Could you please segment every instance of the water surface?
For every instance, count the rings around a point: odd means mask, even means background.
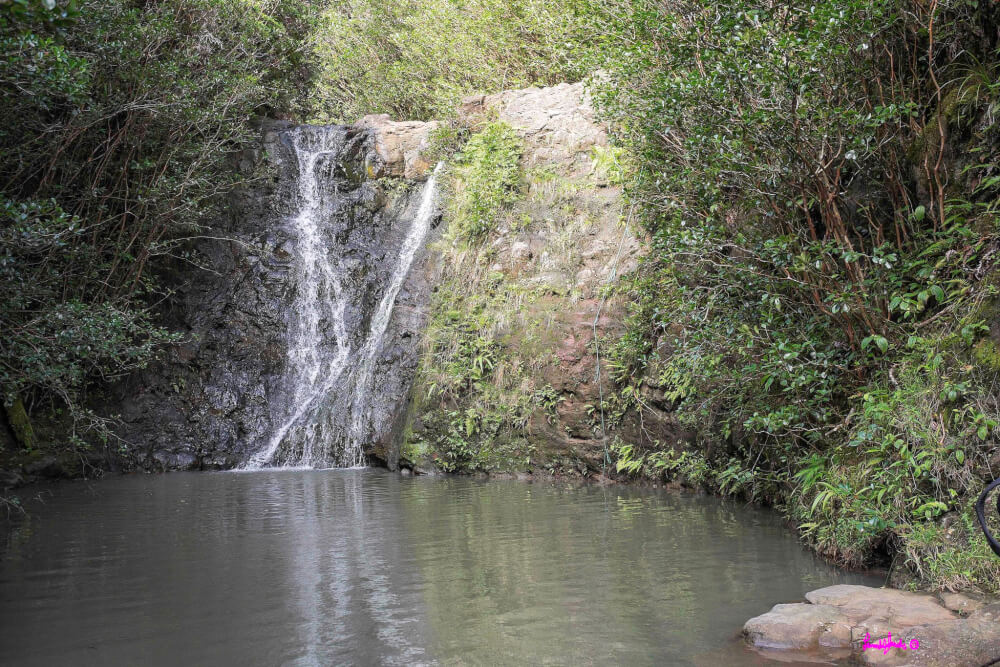
[[[807,590],[835,583],[882,583],[835,570],[806,551],[772,512],[712,498],[651,489],[445,478],[404,478],[379,470],[194,473],[122,477],[33,488],[28,517],[13,524],[0,551],[0,665],[323,665],[346,664],[757,665],[763,662],[734,639],[744,621],[780,602],[799,600]]]

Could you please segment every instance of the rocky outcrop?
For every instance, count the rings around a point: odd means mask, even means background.
[[[519,130],[528,145],[525,161],[527,167],[577,162],[580,158],[589,159],[593,146],[607,146],[607,132],[597,120],[589,98],[582,83],[570,84],[564,83],[550,87],[506,91],[496,94],[472,96],[464,99],[458,110],[459,121],[473,129],[493,117]]]
[[[522,375],[512,382],[506,370],[495,381],[517,385],[500,391],[524,397],[544,390],[552,398],[548,408],[538,407],[523,426],[507,436],[523,454],[508,456],[497,466],[588,473],[606,471],[605,449],[616,436],[631,442],[674,442],[680,431],[669,410],[650,401],[641,414],[633,413],[605,438],[600,428],[600,400],[614,390],[605,357],[599,365],[595,336],[605,352],[622,334],[627,304],[619,296],[605,293],[603,286],[636,269],[642,249],[638,230],[623,207],[622,189],[605,128],[598,122],[582,83],[512,91],[466,98],[458,110],[459,123],[473,134],[495,120],[511,126],[524,143],[521,165],[523,180],[520,197],[472,251],[479,258],[456,269],[456,254],[444,256],[443,278],[469,290],[494,290],[498,280],[508,293],[523,294],[516,312],[495,312],[493,321],[511,321],[498,335],[505,366]],[[413,440],[419,442],[444,442],[447,419],[433,417],[464,412],[471,406],[459,403],[423,406],[413,420]],[[476,464],[489,469],[494,463]]]
[[[166,267],[159,279],[173,290],[173,297],[160,315],[166,326],[185,335],[184,342],[171,348],[161,362],[126,379],[107,400],[103,412],[121,415],[121,437],[128,446],[120,465],[158,470],[229,468],[243,463],[270,438],[282,416],[274,407],[285,403],[290,391],[286,372],[293,298],[296,288],[296,230],[291,221],[296,211],[297,164],[285,137],[289,123],[264,123],[260,148],[242,153],[235,162],[237,169],[256,174],[259,185],[233,195],[228,216],[187,249],[186,261]],[[370,175],[414,176],[423,172],[418,151],[431,126],[424,124],[367,124],[343,128],[343,145],[329,169],[329,181],[322,186],[331,193],[322,206],[324,241],[346,269],[352,294],[344,315],[350,332],[366,330],[419,201],[420,186],[401,179],[373,179]],[[367,454],[394,466],[393,428],[399,429],[393,418],[406,395],[416,362],[415,340],[421,328],[430,287],[426,253],[420,253],[399,293],[386,335],[374,363],[378,391],[388,399],[373,407],[371,419],[384,426],[367,446]]]
[[[523,386],[526,395],[550,391],[551,404],[533,414],[522,427],[534,455],[531,466],[587,471],[603,468],[609,438],[670,440],[679,432],[666,405],[652,400],[605,439],[595,407],[611,386],[606,361],[599,366],[594,336],[606,346],[621,333],[626,304],[601,286],[636,268],[642,244],[622,208],[621,187],[607,163],[607,132],[596,120],[581,83],[471,97],[459,109],[460,122],[474,131],[495,117],[511,125],[523,139],[524,195],[485,243],[490,263],[477,268],[476,282],[496,273],[527,297],[505,344],[530,372]],[[231,196],[229,215],[216,221],[159,270],[158,280],[172,295],[160,305],[160,322],[185,337],[154,365],[124,380],[94,405],[98,413],[121,417],[120,441],[111,448],[120,467],[159,470],[228,468],[246,461],[275,432],[288,397],[289,310],[298,288],[295,281],[294,164],[280,138],[291,124],[265,121],[260,145],[234,156],[233,166],[255,184]],[[395,121],[379,114],[344,129],[346,142],[332,175],[339,203],[327,212],[326,244],[351,264],[357,293],[345,317],[363,330],[387,280],[386,265],[400,243],[420,189],[413,184],[428,175],[438,123]],[[399,293],[387,333],[374,364],[375,391],[386,399],[372,406],[365,418],[380,425],[367,446],[367,455],[393,467],[407,419],[401,408],[417,366],[420,336],[427,320],[428,300],[449,258],[421,251]]]
[[[373,178],[388,176],[414,179],[424,177],[432,167],[425,157],[430,148],[433,133],[441,124],[437,122],[392,121],[388,114],[364,116],[356,126],[370,130],[373,139],[372,154],[368,162],[368,177]]]
[[[851,656],[860,663],[884,665],[979,666],[1000,658],[1000,603],[986,604],[963,595],[945,594],[939,597],[890,589],[878,589],[855,585],[835,585],[806,594],[807,603],[777,604],[769,612],[749,620],[744,627],[744,635],[748,643],[759,650],[783,652],[789,660],[798,652],[833,659]]]

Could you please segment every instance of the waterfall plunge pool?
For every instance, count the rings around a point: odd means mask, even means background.
[[[343,470],[267,470],[239,473],[178,473],[32,486],[27,515],[6,525],[0,560],[0,665],[528,665],[759,665],[772,663],[744,648],[736,636],[744,621],[777,603],[799,600],[809,590],[836,583],[881,584],[874,577],[838,571],[805,550],[774,512],[707,497],[647,488],[431,477],[402,477],[376,468]]]

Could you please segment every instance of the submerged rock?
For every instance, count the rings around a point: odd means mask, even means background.
[[[964,602],[946,594],[940,598],[932,595],[854,585],[836,585],[810,592],[805,603],[779,604],[766,613],[747,621],[743,631],[746,641],[756,648],[767,651],[782,650],[808,651],[831,659],[842,656],[838,649],[849,649],[853,658],[864,664],[894,665],[979,666],[1000,658],[1000,603],[978,606],[968,597]],[[968,617],[961,617],[948,606],[973,610]],[[890,646],[886,648],[872,648],[872,644]]]

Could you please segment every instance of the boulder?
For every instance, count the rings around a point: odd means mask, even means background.
[[[756,647],[770,649],[808,649],[818,645],[821,634],[825,634],[835,626],[846,627],[848,619],[837,607],[825,605],[785,604],[777,604],[767,613],[749,620],[744,627],[745,637]]]
[[[38,477],[55,479],[58,478],[70,477],[71,475],[61,459],[55,456],[49,455],[34,461],[24,466],[24,471],[29,475]]]
[[[744,627],[744,637],[754,647],[771,653],[776,650],[816,652],[831,660],[840,657],[839,650],[849,647],[855,660],[861,664],[884,665],[979,666],[1000,658],[1000,602],[989,605],[964,596],[943,594],[940,599],[933,595],[853,585],[835,585],[807,593],[805,603],[776,605],[770,612],[749,620]],[[887,638],[911,648],[874,649],[865,647],[865,641],[875,643]],[[947,607],[960,609],[971,615],[963,619]]]
[[[958,667],[963,666],[976,667],[991,664],[1000,659],[1000,604],[994,604],[992,612],[966,618],[913,627],[901,635],[901,639],[908,644],[912,639],[920,643],[915,651],[897,651],[895,661],[879,663],[897,665],[916,664],[928,667]],[[875,651],[864,651],[861,657],[863,664],[874,664],[867,654],[875,654]]]
[[[374,149],[377,159],[370,164],[368,176],[376,178],[384,176],[401,177],[407,179],[416,179],[425,176],[433,166],[423,157],[430,147],[431,133],[441,125],[437,122],[401,121],[393,121],[388,114],[366,115],[357,123],[358,127],[371,130],[374,140]]]
[[[934,596],[891,589],[879,589],[858,585],[841,584],[827,587],[806,594],[806,600],[815,605],[831,605],[840,609],[851,618],[855,624],[873,617],[886,619],[890,626],[911,626],[956,619],[955,614],[947,609]]]

